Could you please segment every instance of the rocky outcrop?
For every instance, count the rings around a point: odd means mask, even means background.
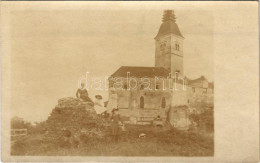
[[[76,98],[69,97],[67,98],[63,98],[58,100],[58,104],[52,111],[46,122],[47,136],[57,140],[61,137],[73,137],[82,136],[100,138],[104,137],[107,133],[108,124],[105,119],[97,115],[93,107],[93,103],[83,102]]]

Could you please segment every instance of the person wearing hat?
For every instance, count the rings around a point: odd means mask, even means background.
[[[94,106],[94,110],[95,110],[97,114],[101,114],[105,112],[106,110],[105,106],[104,108],[104,103],[102,99],[102,96],[100,95],[96,95],[95,97]]]
[[[89,98],[87,89],[85,88],[85,84],[83,83],[81,83],[81,88],[78,89],[76,93],[76,97],[80,99],[85,102],[89,102],[93,103],[93,101]]]
[[[116,143],[119,139],[120,133],[120,125],[124,124],[123,123],[120,117],[118,108],[114,108],[112,111],[111,122],[112,120],[111,126],[112,138]]]

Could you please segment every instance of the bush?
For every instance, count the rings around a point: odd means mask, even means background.
[[[19,140],[15,142],[12,146],[11,155],[25,155],[26,148],[26,144],[23,140]]]
[[[18,117],[13,117],[11,120],[11,129],[29,129],[33,127],[31,123],[29,122],[24,121],[22,118]]]
[[[214,114],[213,109],[206,109],[203,113],[199,114],[194,114],[196,113],[191,114],[189,118],[194,122],[197,123],[197,124],[200,129],[204,129],[211,132],[214,131]]]

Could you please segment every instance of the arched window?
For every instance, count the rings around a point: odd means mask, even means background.
[[[175,45],[175,49],[179,51],[179,43],[176,43]]]
[[[140,98],[140,108],[144,108],[144,97],[142,95]]]
[[[161,107],[164,108],[166,107],[166,102],[165,97],[163,97],[161,103]]]

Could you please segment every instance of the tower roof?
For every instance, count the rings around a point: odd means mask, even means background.
[[[163,16],[162,21],[163,23],[161,25],[157,35],[156,35],[155,39],[159,38],[161,36],[168,34],[174,34],[178,36],[183,37],[181,33],[177,24],[176,23],[176,18],[173,10],[165,10]]]

